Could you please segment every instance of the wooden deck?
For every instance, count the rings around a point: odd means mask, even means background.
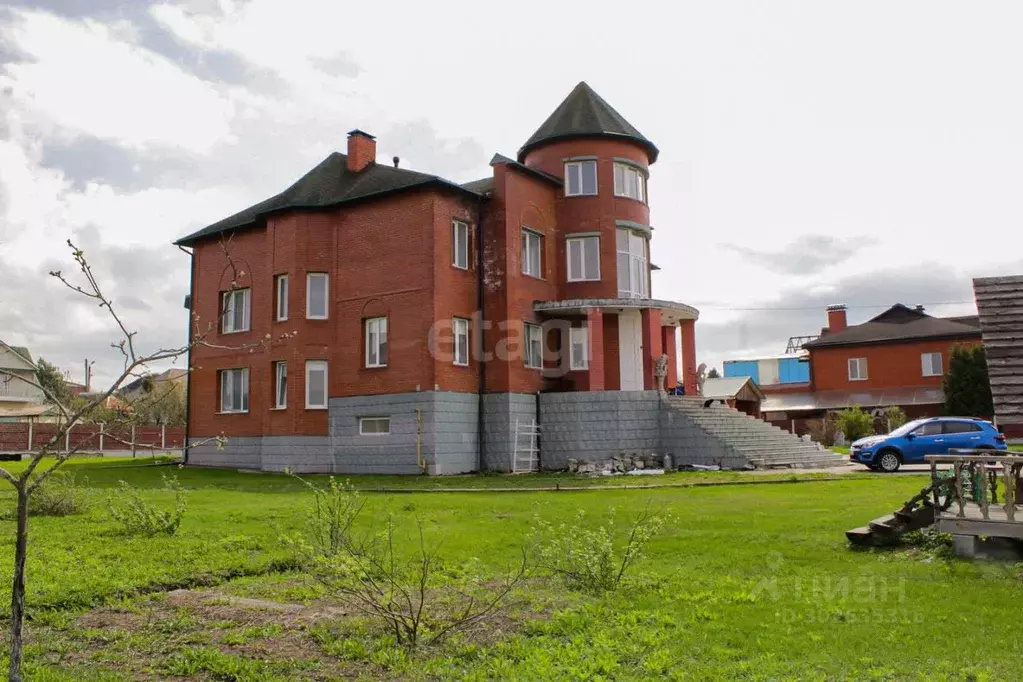
[[[989,506],[988,513],[989,518],[985,519],[980,505],[973,503],[966,503],[963,510],[964,517],[958,516],[958,509],[954,508],[940,514],[937,520],[937,527],[939,532],[960,535],[967,535],[1001,537],[1023,539],[1023,506],[1015,505],[1015,520],[1010,521],[1006,511],[1002,506]]]
[[[947,486],[952,499],[946,510],[936,513],[936,524],[939,532],[965,536],[984,536],[1000,538],[1023,539],[1023,458],[1010,453],[972,450],[954,450],[948,455],[933,455],[926,458],[931,465],[932,481],[940,481],[939,464],[952,464],[952,479]],[[934,506],[939,509],[939,494],[935,489]]]

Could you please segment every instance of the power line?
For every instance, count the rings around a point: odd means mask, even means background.
[[[782,306],[776,307],[771,306],[763,307],[736,307],[708,304],[692,303],[694,307],[703,310],[742,311],[814,311],[823,310],[826,306],[819,305],[815,306],[787,307]],[[871,304],[846,305],[846,309],[886,309],[891,307],[893,303]],[[959,301],[926,302],[915,305],[930,306],[973,304],[973,300]]]

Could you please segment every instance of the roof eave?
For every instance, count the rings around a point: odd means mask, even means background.
[[[576,139],[597,138],[607,138],[628,141],[643,147],[648,155],[649,164],[655,163],[659,154],[659,149],[649,140],[639,137],[608,132],[594,132],[592,133],[577,133],[557,135],[546,137],[527,143],[518,151],[517,158],[519,163],[523,163],[528,153],[540,147],[557,142]]]
[[[817,341],[806,344],[802,347],[807,350],[815,350],[825,348],[830,348],[877,345],[905,343],[932,340],[977,339],[981,336],[979,328],[976,333],[964,333],[903,337],[892,339],[868,340],[841,342],[828,342],[822,343]]]
[[[485,199],[487,194],[479,193],[438,177],[432,177],[421,182],[396,188],[390,188],[319,206],[285,206],[272,209],[258,214],[254,220],[220,229],[210,233],[202,234],[204,229],[174,241],[173,245],[186,247],[193,246],[200,241],[233,231],[250,229],[257,226],[269,216],[289,211],[309,211],[330,210],[337,207],[360,202],[415,189],[420,189],[433,185],[467,194],[477,199]]]

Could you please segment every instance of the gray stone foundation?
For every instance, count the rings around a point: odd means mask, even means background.
[[[524,425],[537,418],[536,408],[537,400],[536,394],[501,393],[484,395],[484,449],[483,466],[484,470],[507,472],[511,471],[515,442],[515,430],[517,420]]]
[[[478,394],[436,391],[329,399],[329,436],[302,436],[230,437],[221,450],[212,444],[190,448],[189,465],[244,469],[349,474],[455,474],[476,471],[480,464],[478,432]],[[510,472],[514,450],[516,421],[526,425],[540,414],[540,467],[547,470],[567,470],[570,460],[599,463],[620,456],[672,455],[672,464],[719,464],[725,468],[746,466],[746,459],[666,403],[656,391],[597,391],[532,394],[503,393],[484,395],[484,447],[482,469]],[[359,419],[365,417],[386,417],[391,421],[389,434],[360,434]]]
[[[453,474],[475,471],[477,464],[478,438],[478,395],[474,393],[430,392],[329,399],[330,423],[330,437],[338,473],[413,474],[425,473],[434,474]],[[359,435],[359,417],[388,417],[390,421],[390,435]]]

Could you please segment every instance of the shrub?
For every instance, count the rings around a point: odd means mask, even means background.
[[[518,572],[490,587],[474,561],[454,571],[445,569],[434,547],[429,547],[422,525],[418,525],[418,543],[412,552],[396,552],[394,519],[389,519],[382,532],[358,531],[357,526],[364,504],[359,494],[348,485],[331,478],[327,487],[322,488],[306,482],[315,498],[305,515],[306,523],[298,535],[281,537],[282,543],[295,552],[301,565],[330,593],[364,615],[382,621],[400,646],[413,649],[423,642],[434,644],[450,634],[474,629],[498,612],[514,586],[524,578],[527,569],[526,552]]]
[[[886,425],[889,431],[889,432],[905,424],[908,420],[906,413],[898,406],[890,406],[885,411],[885,415]]]
[[[863,410],[858,406],[845,409],[838,414],[837,420],[839,428],[849,443],[874,433],[873,418],[870,413]]]
[[[86,513],[92,505],[92,496],[87,486],[87,479],[79,486],[74,474],[67,472],[56,472],[47,479],[32,494],[29,498],[28,507],[29,514],[35,516],[68,516]]]
[[[829,415],[819,419],[814,419],[807,422],[808,433],[814,441],[828,447],[835,445],[839,431],[837,420],[833,417]]]
[[[120,481],[117,495],[108,498],[107,507],[111,517],[120,523],[125,534],[152,536],[162,533],[173,535],[177,532],[187,508],[186,493],[175,477],[163,475],[164,489],[175,493],[175,507],[170,510],[161,509],[144,497],[143,493],[124,481]]]
[[[539,567],[561,578],[572,588],[594,593],[607,592],[616,590],[629,570],[641,556],[647,543],[658,534],[668,519],[667,514],[653,514],[647,507],[635,520],[627,530],[623,531],[617,526],[615,509],[611,507],[603,524],[587,529],[585,512],[579,511],[573,524],[553,525],[537,516],[535,523],[537,530],[536,562]]]

